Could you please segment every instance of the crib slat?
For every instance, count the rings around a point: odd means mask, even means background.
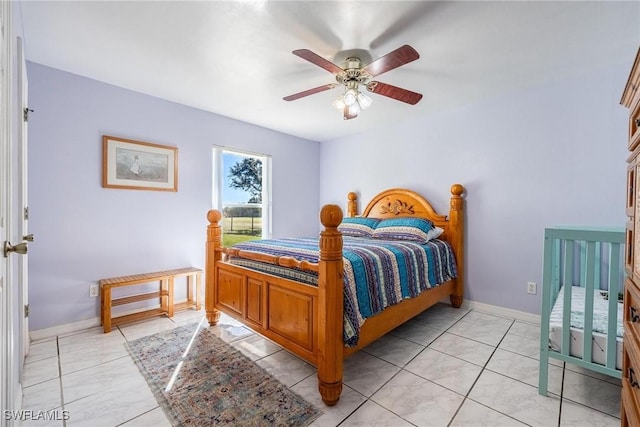
[[[591,363],[593,354],[592,350],[593,322],[594,293],[595,287],[595,271],[596,243],[593,241],[587,241],[585,273],[585,300],[583,338],[583,360],[587,362]]]
[[[574,240],[567,240],[565,242],[565,247],[563,271],[563,284],[564,288],[563,303],[563,321],[562,338],[561,353],[566,356],[569,356],[570,352],[571,338],[570,333],[571,323],[570,325],[572,301],[572,280],[574,260]]]
[[[553,260],[553,262],[543,262],[542,302],[541,313],[543,319],[549,319],[553,304],[558,292],[559,280],[559,240],[552,237],[552,230],[545,230],[544,247],[544,260]],[[541,322],[539,369],[539,381],[538,386],[539,394],[547,396],[548,380],[549,342],[550,324],[545,321]]]
[[[591,267],[595,267],[594,276],[594,289],[602,289],[601,282],[601,261],[602,257],[601,254],[602,246],[600,241],[595,241],[595,264],[590,264],[587,260],[587,251],[588,241],[578,241],[579,253],[580,275],[578,280],[574,280],[574,285],[584,287],[587,279],[587,269]]]
[[[594,289],[602,289],[601,276],[602,255],[601,253],[602,247],[601,242],[597,241],[595,243],[595,248],[594,281]]]
[[[548,255],[545,248],[545,259],[549,259],[553,260],[550,262],[551,274],[550,280],[546,282],[551,284],[552,296],[550,302],[550,307],[553,306],[556,297],[560,289],[560,270],[561,250],[560,248],[561,240],[556,238],[550,239],[549,237],[549,241],[551,253],[551,258],[546,258]],[[544,268],[547,268],[546,264]]]
[[[606,367],[610,369],[616,369],[617,349],[617,314],[619,306],[618,299],[620,276],[620,271],[619,266],[621,255],[620,256],[622,244],[610,243],[609,266],[609,288],[608,311],[608,321],[606,353]],[[610,319],[616,319],[615,322]]]

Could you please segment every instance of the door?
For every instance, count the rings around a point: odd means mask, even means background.
[[[10,36],[11,2],[2,1],[0,5],[0,244],[4,245],[5,241],[9,239],[8,229],[10,222],[9,214],[10,210],[10,175],[8,171],[10,166],[10,125],[11,121],[10,112],[10,96],[11,78],[10,68],[11,48],[9,42]],[[4,410],[13,409],[14,361],[12,352],[13,330],[13,316],[10,284],[7,258],[0,255],[0,379],[0,407]],[[8,424],[4,416],[0,420],[0,427]]]
[[[33,241],[33,235],[30,235],[28,225],[28,188],[27,184],[28,138],[28,115],[30,111],[28,107],[28,83],[22,38],[17,37],[18,75],[18,107],[17,112],[18,116],[18,149],[19,161],[18,186],[19,206],[16,206],[18,219],[19,236],[26,241]],[[28,299],[28,255],[26,253],[18,258],[18,289],[20,329],[20,335],[22,342],[19,361],[21,378],[25,356],[29,353],[29,338]]]

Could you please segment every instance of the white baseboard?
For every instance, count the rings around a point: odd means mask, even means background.
[[[30,331],[30,339],[34,341],[50,339],[60,335],[64,335],[82,331],[88,329],[98,326],[101,324],[99,316],[95,318],[83,320],[75,322],[59,325],[39,330]]]
[[[498,316],[520,320],[539,325],[540,323],[540,315],[507,308],[497,306],[484,303],[467,300],[463,300],[463,306],[464,308]]]
[[[101,326],[101,320],[100,317],[59,325],[44,329],[32,331],[30,331],[30,337],[31,341],[44,340],[54,338],[61,335],[66,335],[96,327]],[[148,308],[137,308],[139,309],[118,312],[113,315],[117,316],[121,316],[144,311]],[[175,301],[173,305],[185,302],[188,300],[184,299]]]

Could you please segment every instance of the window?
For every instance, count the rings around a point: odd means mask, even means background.
[[[223,147],[214,147],[213,154],[213,208],[223,211],[223,219],[222,226],[224,247],[239,242],[264,238],[269,238],[271,234],[270,219],[271,204],[270,197],[270,176],[271,160],[270,156],[241,152],[227,149]]]

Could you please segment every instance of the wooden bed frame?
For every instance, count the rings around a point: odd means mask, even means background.
[[[426,199],[411,190],[401,189],[386,190],[373,198],[362,213],[363,217],[379,218],[412,217],[426,218],[445,230],[440,238],[450,242],[456,257],[458,277],[422,293],[418,297],[405,300],[366,320],[360,331],[360,338],[356,347],[345,347],[343,340],[343,279],[342,234],[336,229],[344,217],[338,205],[325,205],[320,212],[320,220],[324,227],[319,240],[320,259],[317,264],[286,257],[278,257],[222,247],[221,211],[211,209],[207,215],[208,221],[206,251],[205,301],[206,315],[210,325],[217,325],[222,311],[317,367],[320,394],[325,404],[332,406],[338,402],[342,390],[343,360],[347,357],[448,296],[453,307],[460,307],[463,301],[464,255],[463,237],[464,233],[464,186],[455,183],[451,188],[450,211],[448,216],[437,214]],[[223,259],[223,254],[238,256],[279,265],[314,271],[318,273],[317,287],[227,263]],[[348,193],[348,216],[357,216],[357,197],[355,193]]]

